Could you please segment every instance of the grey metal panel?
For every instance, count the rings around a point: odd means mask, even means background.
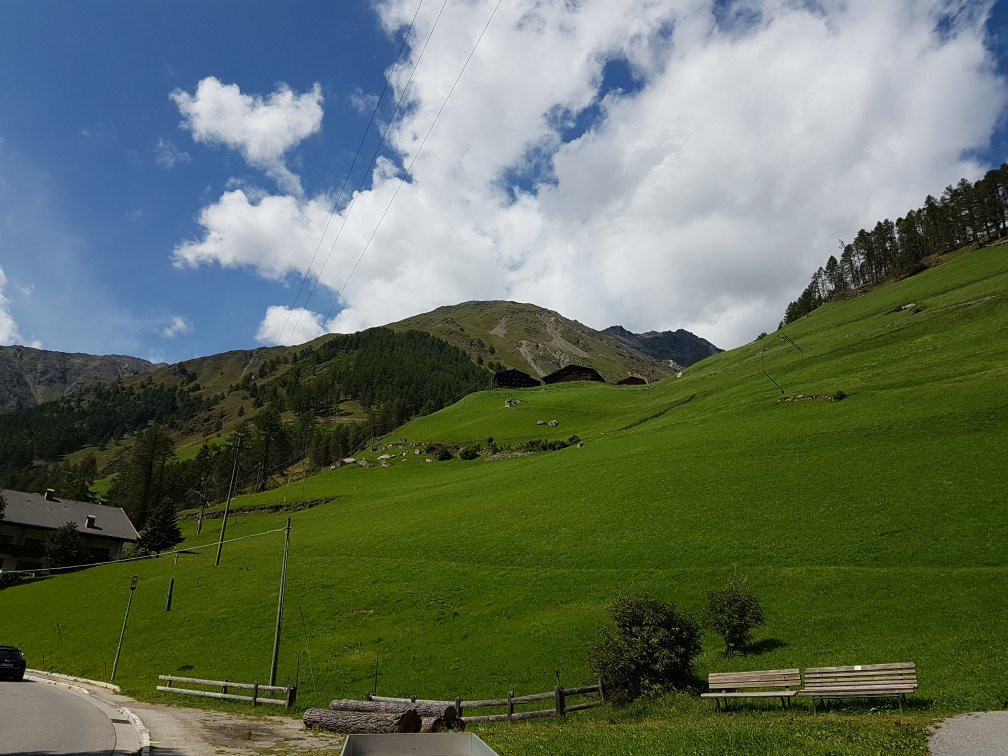
[[[340,756],[498,756],[498,754],[476,735],[471,733],[438,733],[436,734],[391,734],[349,735]]]

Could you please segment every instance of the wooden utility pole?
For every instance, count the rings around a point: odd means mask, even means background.
[[[239,434],[232,474],[228,494],[219,540],[218,548],[216,556],[215,566],[219,566],[227,523],[230,505],[234,489],[242,440],[241,434]]]
[[[285,535],[285,541],[283,557],[280,588],[276,622],[270,677],[270,686],[276,686],[276,681],[281,634],[282,619],[289,546],[291,527],[291,517],[288,517]]]

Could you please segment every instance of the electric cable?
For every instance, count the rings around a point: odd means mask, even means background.
[[[447,0],[444,0],[411,71],[408,81],[398,99],[394,110],[383,132],[367,169],[363,172],[361,180],[343,216],[342,222],[323,262],[316,276],[311,290],[303,306],[299,312],[292,333],[295,331],[300,322],[301,317],[316,289],[320,278],[339,240],[351,214],[357,200],[376,162],[382,147],[385,143],[387,135],[410,89],[415,74],[447,4]],[[324,328],[325,319],[323,319],[315,338],[321,333]]]
[[[338,305],[351,279],[368,250],[391,206],[410,173],[415,163],[475,53],[479,44],[490,25],[500,5],[502,0],[498,0],[486,23],[477,38],[449,91],[436,114],[421,142],[405,170],[393,194],[381,215],[378,222],[364,246],[339,292],[332,306],[322,320],[322,324],[316,334],[316,338],[321,334],[325,323]]]
[[[386,79],[382,92],[376,102],[370,118],[358,145],[351,165],[347,172],[319,240],[314,251],[311,261],[303,276],[297,292],[274,346],[279,346],[290,319],[291,312],[295,309],[306,282],[309,277],[331,222],[337,211],[345,189],[362,150],[364,143],[378,112],[381,103],[389,87],[390,74]],[[398,66],[407,42],[413,29],[416,19],[423,4],[421,0],[413,16],[399,49],[396,60],[392,68],[393,73]],[[292,329],[292,335],[296,330],[299,320]],[[305,302],[305,306],[311,297],[311,292]]]
[[[232,543],[274,533],[286,531],[286,527],[258,533],[196,546],[187,546],[186,548],[160,552],[156,554],[149,554],[108,561],[56,567],[43,567],[19,570],[3,570],[2,575],[46,572],[47,573],[85,568],[152,559],[173,554],[183,554],[193,551],[217,546],[221,543]]]

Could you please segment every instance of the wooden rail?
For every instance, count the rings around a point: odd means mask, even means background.
[[[549,692],[515,696],[511,690],[506,698],[496,699],[446,701],[427,699],[386,697],[368,694],[367,700],[396,703],[422,703],[449,706],[454,706],[459,716],[469,723],[508,721],[564,716],[569,713],[597,707],[605,704],[604,693],[601,683],[595,685],[566,689],[560,686]],[[553,708],[527,711],[517,711],[515,707],[541,701],[554,701]],[[465,710],[494,708],[506,707],[506,713],[493,714],[464,715]],[[596,699],[568,706],[568,698],[578,696],[593,696],[597,696]]]
[[[167,685],[158,685],[156,689],[163,692],[191,695],[223,700],[231,700],[251,703],[254,707],[260,704],[280,705],[292,709],[296,698],[297,687],[272,686],[255,683],[245,683],[173,676],[169,675],[159,675],[159,680],[166,681]],[[173,682],[207,687],[220,688],[220,691],[174,687]],[[265,698],[260,696],[260,692],[283,693],[285,698]],[[229,693],[229,689],[252,690],[252,696]]]

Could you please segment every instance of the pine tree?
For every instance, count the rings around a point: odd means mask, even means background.
[[[139,546],[146,551],[158,553],[164,550],[169,549],[182,541],[182,535],[179,527],[177,513],[174,507],[169,503],[162,503],[154,509],[148,517],[146,524],[140,533]]]

